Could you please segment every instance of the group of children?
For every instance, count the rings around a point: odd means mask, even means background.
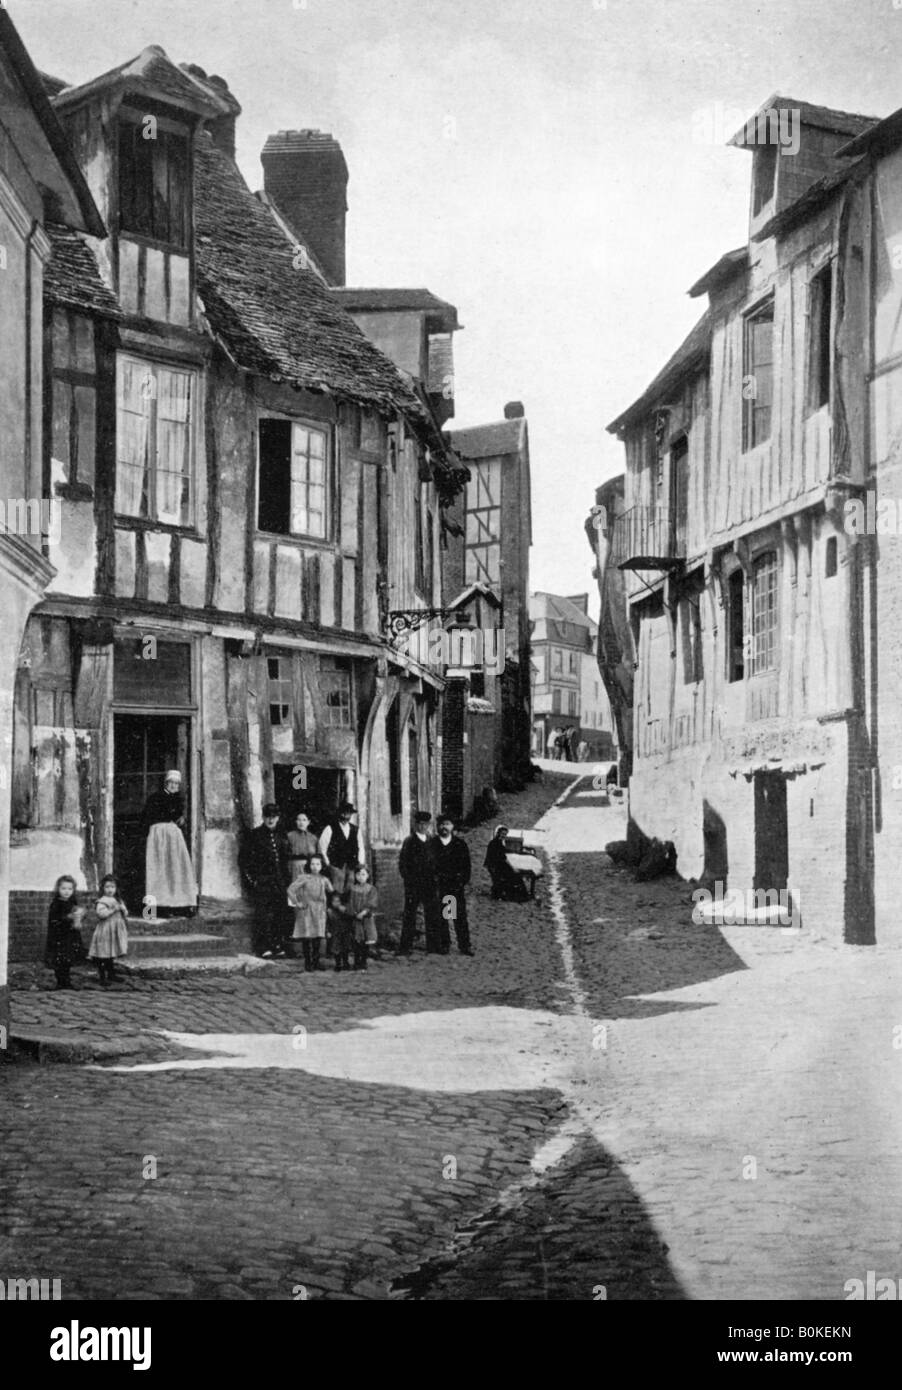
[[[379,907],[377,889],[370,883],[368,869],[362,864],[346,874],[341,870],[331,879],[325,876],[323,856],[317,851],[305,858],[294,856],[295,874],[287,890],[288,905],[295,911],[291,943],[301,942],[305,971],[321,969],[320,956],[323,942],[329,937],[336,971],[351,969],[350,958],[353,953],[353,970],[366,970],[370,946],[378,942],[375,914]]]
[[[44,963],[55,972],[58,989],[72,989],[71,967],[87,958],[96,962],[101,986],[108,986],[115,979],[114,966],[116,960],[126,955],[128,950],[127,909],[119,894],[117,880],[110,874],[101,881],[100,894],[94,906],[94,927],[89,947],[85,949],[82,932],[86,909],[79,903],[75,879],[69,875],[63,875],[57,880],[49,911]]]

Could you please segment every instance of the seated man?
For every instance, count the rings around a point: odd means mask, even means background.
[[[534,895],[535,879],[542,874],[541,862],[531,853],[512,852],[506,841],[509,832],[508,827],[499,824],[488,846],[484,863],[492,880],[492,898],[523,902]]]

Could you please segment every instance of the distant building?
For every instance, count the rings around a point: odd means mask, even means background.
[[[614,759],[615,751],[610,706],[596,659],[598,624],[588,615],[588,593],[569,597],[537,592],[530,598],[532,685],[532,753],[534,757],[548,756],[550,730],[573,728],[573,754],[581,742],[586,742],[590,759]]]
[[[499,788],[521,786],[528,775],[530,759],[530,697],[528,572],[531,531],[530,461],[527,423],[521,402],[508,403],[503,421],[449,432],[447,438],[470,476],[463,494],[455,498],[446,510],[446,545],[442,559],[445,592],[450,596],[478,592],[494,595],[498,605],[493,624],[503,630],[503,671],[493,680],[491,695],[484,683],[489,669],[445,695],[442,771],[445,802],[457,814],[469,815],[483,775],[493,774],[485,784]]]

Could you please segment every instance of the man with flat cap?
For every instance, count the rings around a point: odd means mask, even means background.
[[[443,953],[450,951],[450,936],[449,923],[454,926],[458,949],[461,954],[472,956],[466,901],[466,888],[471,878],[471,862],[469,850],[465,840],[454,834],[455,822],[450,813],[442,813],[438,820],[438,836],[431,841],[429,846],[433,859],[440,907],[441,939]]]
[[[401,936],[398,949],[398,955],[411,955],[418,907],[422,904],[425,923],[426,949],[427,953],[442,953],[441,921],[434,863],[428,831],[432,818],[430,812],[418,811],[414,818],[414,831],[403,842],[399,860],[399,871],[404,884],[405,894]]]
[[[289,930],[287,840],[281,828],[279,807],[274,803],[266,803],[262,809],[263,823],[249,834],[242,860],[243,873],[252,891],[255,906],[254,947],[255,953],[264,958],[285,955],[285,941]]]

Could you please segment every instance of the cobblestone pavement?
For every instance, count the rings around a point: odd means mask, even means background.
[[[598,853],[604,842],[622,835],[623,815],[583,781],[549,809],[573,781],[550,777],[501,805],[507,824],[537,826],[549,867],[536,905],[493,904],[477,871],[472,903],[476,956],[377,961],[366,975],[304,974],[288,963],[249,975],[127,981],[113,990],[55,994],[22,982],[13,999],[15,1025],[121,1054],[113,1066],[11,1064],[1,1068],[0,1275],[61,1277],[65,1298],[633,1299],[843,1297],[844,1281],[899,1274],[902,1122],[897,1024],[901,956],[862,948],[835,949],[774,930],[693,926],[689,888],[675,880],[640,885]],[[468,835],[477,866],[492,827]]]

